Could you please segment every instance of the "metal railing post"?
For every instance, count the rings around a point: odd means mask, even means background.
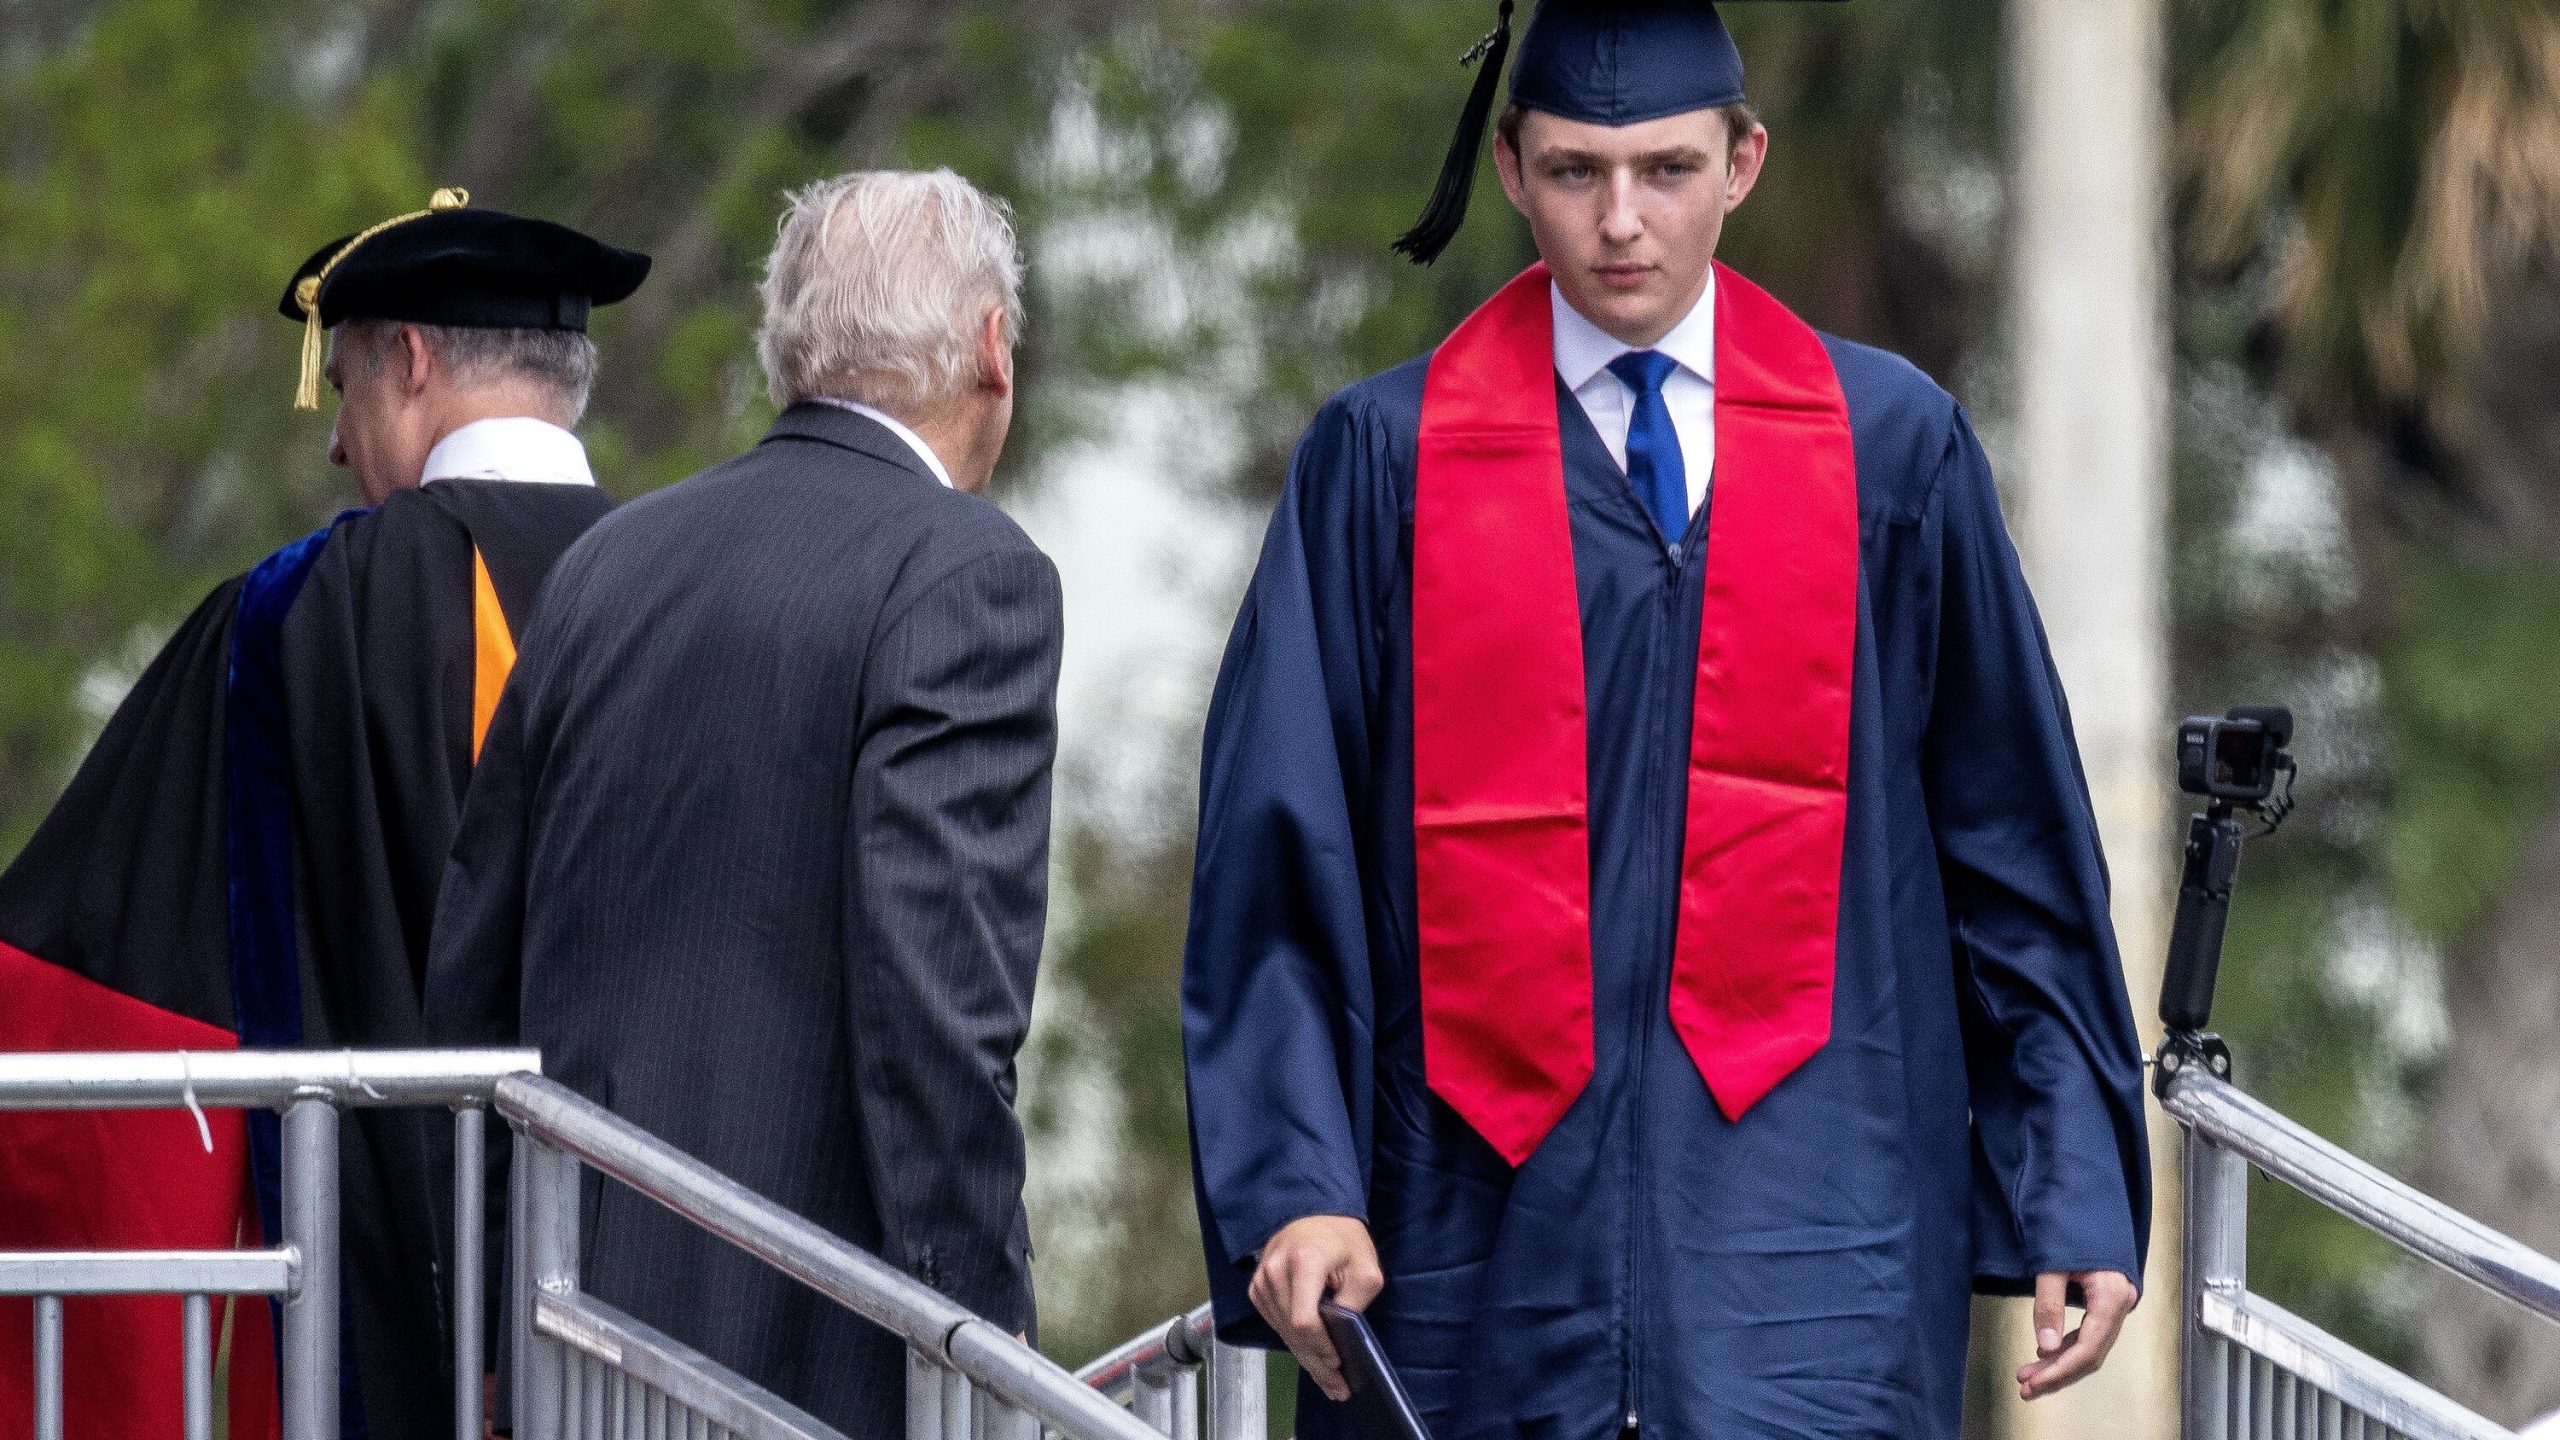
[[[1207,1433],[1211,1440],[1265,1440],[1269,1433],[1267,1357],[1264,1352],[1213,1341],[1206,1371],[1207,1399]]]
[[[1162,1360],[1140,1365],[1135,1375],[1131,1399],[1132,1412],[1158,1434],[1174,1436],[1173,1373]]]
[[[907,1440],[941,1440],[943,1429],[941,1407],[943,1390],[940,1370],[920,1351],[910,1346],[906,1355]]]
[[[2229,1440],[2230,1405],[2227,1345],[2203,1327],[2204,1298],[2210,1293],[2239,1294],[2246,1285],[2247,1199],[2247,1163],[2188,1128],[2184,1134],[2183,1169],[2185,1209],[2183,1318],[2180,1337],[2182,1430],[2185,1440]]]
[[[508,1334],[507,1395],[503,1398],[519,1435],[529,1435],[530,1413],[523,1399],[524,1379],[533,1360],[535,1337],[530,1234],[533,1210],[529,1178],[534,1142],[519,1125],[513,1129],[507,1178],[508,1192],[505,1230],[506,1256],[502,1297]]]
[[[282,1433],[286,1440],[337,1440],[339,1433],[339,1384],[340,1229],[337,1110],[325,1095],[303,1094],[288,1103],[283,1116],[282,1203],[284,1236],[299,1258],[298,1282],[283,1304],[282,1369]]]
[[[1040,1440],[1040,1427],[1034,1417],[1005,1403],[991,1394],[981,1393],[977,1398],[978,1440]]]
[[[580,1169],[575,1157],[520,1131],[515,1155],[526,1173],[528,1270],[515,1291],[529,1313],[539,1292],[574,1293],[579,1285]],[[564,1348],[554,1342],[529,1336],[527,1363],[518,1378],[518,1434],[521,1440],[555,1440],[563,1434]]]
[[[452,1279],[455,1440],[479,1440],[484,1433],[482,1411],[484,1354],[485,1110],[475,1105],[454,1112],[454,1274]]]
[[[974,1427],[972,1423],[972,1402],[976,1396],[966,1377],[954,1369],[942,1372],[941,1400],[938,1409],[942,1427],[941,1434],[944,1440],[974,1440]]]
[[[34,1302],[34,1429],[37,1440],[62,1440],[64,1431],[63,1402],[63,1299],[58,1296],[37,1296]]]
[[[212,1433],[212,1347],[209,1296],[191,1293],[183,1299],[183,1420],[185,1440],[210,1440]]]

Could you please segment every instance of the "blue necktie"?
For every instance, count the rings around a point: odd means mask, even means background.
[[[1666,545],[1676,544],[1686,531],[1690,515],[1684,461],[1678,437],[1661,390],[1679,363],[1659,351],[1631,351],[1609,362],[1608,369],[1635,393],[1626,442],[1627,474],[1636,493],[1656,523]]]

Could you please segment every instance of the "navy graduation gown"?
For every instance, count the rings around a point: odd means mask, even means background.
[[[1573,396],[1558,388],[1588,701],[1596,1074],[1560,1124],[1515,1172],[1425,1084],[1415,925],[1409,567],[1423,359],[1351,387],[1323,407],[1302,443],[1227,651],[1208,718],[1196,877],[1182,994],[1195,1174],[1218,1324],[1228,1340],[1275,1344],[1245,1296],[1255,1253],[1280,1225],[1313,1213],[1365,1218],[1388,1278],[1369,1315],[1439,1440],[1500,1436],[1606,1440],[1637,1416],[1647,1437],[1956,1436],[1972,1290],[2024,1293],[2039,1272],[2114,1269],[2139,1279],[2149,1220],[2139,1049],[2108,920],[2106,877],[2062,694],[1978,444],[1953,400],[1897,356],[1825,337],[1848,401],[1859,472],[1861,566],[1850,796],[1831,1042],[1736,1124],[1722,1118],[1667,1014],[1702,589],[1705,510],[1670,554]],[[1301,1436],[1345,1435],[1339,1410],[1301,1384]]]

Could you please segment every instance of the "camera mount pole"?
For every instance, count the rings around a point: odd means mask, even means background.
[[[2216,1075],[2229,1075],[2230,1055],[2219,1036],[2206,1032],[2214,999],[2231,896],[2245,834],[2230,801],[2216,800],[2191,818],[2160,1005],[2160,1016],[2166,1031],[2155,1083],[2161,1088],[2189,1063],[2203,1063]]]

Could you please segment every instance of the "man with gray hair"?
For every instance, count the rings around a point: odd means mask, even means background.
[[[521,649],[445,881],[429,973],[430,1013],[448,1036],[541,1047],[548,1074],[1015,1332],[1032,1326],[1022,1136],[1012,1105],[1044,920],[1061,597],[1055,568],[1006,516],[981,498],[1010,425],[1022,269],[1006,208],[948,171],[852,173],[793,194],[765,278],[760,354],[780,416],[756,448],[609,516],[563,559]],[[903,1348],[894,1338],[623,1189],[590,1197],[583,1282],[597,1294],[857,1438],[903,1434]]]

